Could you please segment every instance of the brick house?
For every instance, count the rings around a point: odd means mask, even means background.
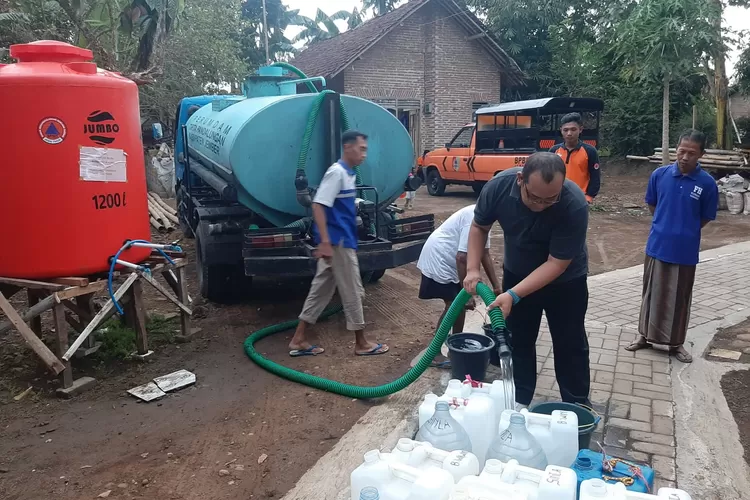
[[[368,21],[336,37],[315,43],[298,55],[292,62],[309,76],[325,76],[329,89],[371,100],[390,110],[410,132],[417,153],[443,145],[451,140],[461,127],[473,119],[473,111],[486,104],[500,102],[501,87],[522,84],[524,75],[513,59],[501,48],[499,42],[487,32],[478,18],[452,0],[412,0],[393,11]]]

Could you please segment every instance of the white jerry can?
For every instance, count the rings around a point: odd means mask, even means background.
[[[479,478],[490,484],[505,484],[514,486],[517,490],[521,491],[527,496],[528,500],[576,500],[577,492],[577,475],[572,469],[553,465],[548,465],[544,471],[521,466],[514,459],[506,463],[490,458],[486,464]]]
[[[551,415],[531,413],[527,409],[523,409],[519,412],[525,417],[527,430],[537,439],[545,453],[549,465],[555,465],[563,467],[570,467],[575,461],[579,452],[578,439],[578,418],[576,414],[570,411],[554,410]],[[510,418],[514,411],[508,409],[502,413],[498,431],[503,432],[510,424]]]
[[[377,490],[378,500],[448,500],[454,481],[453,477],[448,471],[434,467],[430,467],[423,470],[390,460],[384,459],[378,450],[371,450],[364,455],[364,462],[352,472],[350,477],[351,495],[351,500],[360,500],[361,493],[368,488],[372,491]]]
[[[402,437],[390,453],[381,453],[381,457],[387,460],[414,467],[420,470],[425,470],[432,467],[448,471],[457,483],[464,476],[478,475],[480,471],[478,459],[473,453],[466,451],[453,451],[449,452],[438,449],[429,443],[415,441]]]
[[[423,402],[419,408],[419,425],[420,429],[435,413],[435,404],[439,401],[449,402],[451,416],[458,422],[468,435],[471,442],[471,451],[478,459],[480,468],[483,467],[487,451],[495,435],[497,428],[494,400],[485,394],[478,394],[467,398],[448,396],[444,395],[440,397],[431,393],[426,395]]]
[[[691,496],[686,492],[682,490],[671,488],[660,488],[656,495],[630,491],[621,483],[607,483],[600,479],[590,479],[582,482],[581,484],[579,500],[691,500]]]

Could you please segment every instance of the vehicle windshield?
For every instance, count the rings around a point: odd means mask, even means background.
[[[461,130],[450,143],[450,148],[466,148],[470,147],[473,134],[474,130],[474,126],[472,125],[462,128]]]

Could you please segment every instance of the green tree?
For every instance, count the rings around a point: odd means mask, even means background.
[[[40,38],[53,39],[75,44],[92,50],[99,65],[107,69],[121,72],[139,83],[151,83],[154,75],[160,72],[163,59],[163,46],[170,32],[175,28],[178,19],[184,8],[184,0],[10,0],[10,10],[0,22],[0,39],[7,43],[21,43]]]
[[[714,5],[700,0],[641,0],[623,21],[619,23],[613,37],[615,58],[623,67],[623,74],[627,80],[652,83],[662,82],[662,152],[664,165],[669,163],[670,127],[670,87],[673,81],[686,78],[697,73],[702,55],[708,53],[717,41],[713,29]]]
[[[362,12],[372,9],[376,15],[380,16],[395,9],[396,5],[400,1],[396,0],[363,0]]]
[[[242,17],[243,21],[241,41],[243,58],[250,68],[256,68],[265,63],[265,53],[263,28],[262,0],[243,0],[242,5]],[[299,10],[291,10],[280,0],[266,0],[266,4],[269,44],[269,54],[272,61],[284,60],[296,51],[291,41],[283,34],[289,26],[298,24]]]
[[[741,53],[739,57],[735,68],[736,86],[738,91],[744,94],[750,94],[750,44],[748,44]]]
[[[715,37],[717,41],[713,46],[710,55],[713,61],[713,75],[706,64],[708,78],[713,80],[711,87],[716,106],[716,125],[717,147],[723,149],[727,147],[727,120],[728,112],[729,80],[726,70],[726,58],[731,46],[737,43],[733,38],[735,34],[724,28],[722,24],[724,9],[729,6],[750,7],[750,0],[710,0],[713,7],[713,14],[712,21]]]
[[[364,21],[361,10],[360,12],[355,6],[352,12],[349,16],[347,20],[347,28],[352,29],[362,24]]]
[[[203,0],[188,2],[183,16],[184,20],[165,43],[164,52],[169,55],[164,62],[162,76],[152,85],[140,87],[141,114],[144,119],[156,120],[167,125],[167,130],[171,129],[177,103],[185,96],[230,92],[237,88],[248,72],[247,64],[243,61],[241,38],[242,17],[241,0]]]
[[[304,27],[302,31],[291,40],[293,44],[303,41],[309,45],[327,39],[334,37],[340,34],[340,30],[334,21],[343,20],[348,22],[353,14],[343,10],[339,11],[330,16],[318,8],[314,20],[304,16],[297,16],[291,24]]]

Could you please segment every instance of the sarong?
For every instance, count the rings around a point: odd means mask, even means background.
[[[655,259],[647,255],[645,259],[644,268],[642,300],[639,319],[639,332],[649,343],[674,347],[684,344],[688,328],[696,266],[672,264]]]

